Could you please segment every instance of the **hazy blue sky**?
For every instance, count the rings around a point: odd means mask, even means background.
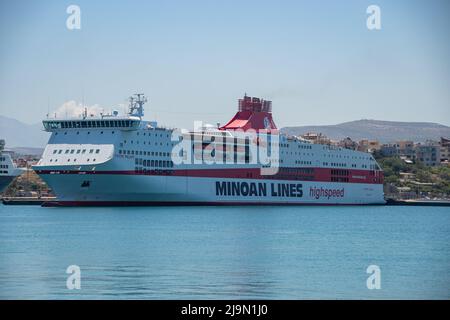
[[[450,1],[380,1],[242,1],[73,1],[2,1],[0,5],[0,114],[34,124],[46,115],[49,104],[51,112],[70,100],[108,108],[125,102],[127,96],[137,91],[146,93],[151,101],[146,106],[146,118],[171,126],[191,127],[194,120],[224,123],[235,113],[238,98],[245,93],[273,100],[275,120],[279,126],[315,124],[333,124],[362,118],[409,121],[431,121],[450,125]],[[382,30],[370,32],[366,27],[366,9],[371,3],[381,6]],[[72,3],[81,7],[81,30],[66,29],[67,8]]]

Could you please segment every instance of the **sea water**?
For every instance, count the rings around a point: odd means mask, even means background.
[[[359,206],[332,207],[281,207],[277,206],[235,207],[45,208],[34,206],[0,206],[0,299],[289,299],[450,299],[450,209],[443,207]],[[77,280],[81,289],[69,289],[68,280],[73,274],[69,266],[78,267]],[[379,290],[373,287],[375,275]]]

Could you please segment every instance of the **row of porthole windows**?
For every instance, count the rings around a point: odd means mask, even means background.
[[[332,169],[331,172],[332,175],[345,176],[349,175],[349,170]]]
[[[116,131],[111,131],[111,134],[114,134],[115,132]],[[55,132],[55,136],[58,135],[58,132]],[[78,131],[76,133],[78,136],[80,132]],[[87,133],[89,136],[90,132],[90,131],[88,131]],[[64,132],[64,135],[67,135],[67,132]],[[102,134],[105,132],[101,131],[100,134]]]
[[[6,157],[0,157],[0,161],[6,161]]]
[[[0,173],[8,174],[7,173],[9,172],[7,171],[2,171],[4,170],[0,171]]]
[[[58,162],[58,159],[50,159],[50,162]],[[75,158],[74,157],[73,162],[77,162],[77,159]],[[68,160],[67,158],[67,162],[71,162],[71,161],[70,157]],[[89,158],[85,161],[90,162],[90,158]],[[96,160],[95,158],[91,161],[95,162]]]
[[[166,157],[170,156],[170,153],[168,152],[153,152],[147,151],[123,150],[119,150],[119,154],[128,155],[135,155],[154,156],[159,156]]]
[[[333,166],[338,167],[345,167],[348,165],[345,163],[332,163],[329,165]]]
[[[76,151],[76,154],[85,154],[87,150],[88,149],[65,149],[65,151],[64,154],[75,154]],[[93,154],[95,150],[96,155],[100,153],[100,149],[90,149],[89,152],[89,154]],[[53,154],[62,154],[62,153],[64,150],[60,149],[55,149],[54,151],[53,149]]]
[[[329,165],[335,167],[345,167],[348,165],[344,163],[333,163],[323,162],[323,166],[327,166]]]
[[[153,135],[150,133],[148,133],[148,136],[150,137]],[[158,137],[158,134],[157,133],[153,134],[156,136],[154,137]],[[163,137],[163,134],[159,134],[160,137]],[[169,134],[166,134],[166,137],[169,138]],[[140,135],[138,131],[136,135],[138,136]],[[143,136],[146,136],[146,134],[144,131]]]
[[[156,146],[160,145],[158,146],[163,146],[163,142],[155,142],[154,145]],[[120,146],[123,147],[123,145],[127,143],[127,142],[125,139],[123,143],[120,143]],[[166,142],[165,146],[169,146],[169,142]],[[129,142],[132,144],[134,144],[134,141],[132,140]],[[148,143],[145,141],[143,141],[143,144],[145,145]],[[136,144],[139,144],[140,141],[138,140],[137,139]],[[149,140],[148,145],[151,145],[151,143]],[[175,145],[176,144],[172,142],[171,145]]]
[[[281,151],[281,154],[292,155],[297,155],[310,156],[314,156],[314,153],[310,153],[292,152],[292,150],[289,154],[289,152],[284,153],[286,152]]]
[[[296,159],[295,164],[306,165],[310,165],[313,163],[310,161],[297,160]]]
[[[8,169],[9,166],[7,165],[0,165],[0,168],[4,169]]]
[[[153,160],[155,159],[150,160],[138,158],[136,158],[135,161],[135,165],[140,165],[144,167],[153,167],[168,168],[172,168],[174,165],[172,161],[166,160]]]

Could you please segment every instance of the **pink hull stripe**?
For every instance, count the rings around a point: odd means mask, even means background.
[[[357,183],[374,184],[383,184],[383,173],[379,172],[377,177],[371,173],[375,174],[374,171],[366,170],[344,169],[350,173],[347,175],[348,181],[332,181],[331,177],[342,178],[331,174],[332,169],[324,168],[303,168],[306,169],[313,169],[314,173],[310,174],[295,172],[287,172],[281,171],[276,175],[260,175],[260,168],[244,168],[236,169],[201,169],[157,170],[149,170],[145,172],[138,172],[133,170],[121,171],[89,171],[67,170],[35,170],[37,174],[83,174],[87,175],[92,174],[105,175],[137,175],[160,176],[169,176],[199,178],[217,178],[240,179],[256,179],[269,180],[303,181],[326,182]]]

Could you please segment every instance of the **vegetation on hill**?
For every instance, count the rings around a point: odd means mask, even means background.
[[[446,198],[450,197],[450,166],[444,166],[428,167],[419,162],[410,164],[397,157],[383,157],[376,155],[377,160],[384,171],[385,180],[385,184],[398,188],[410,188],[411,192],[416,192],[419,196],[442,197]]]

